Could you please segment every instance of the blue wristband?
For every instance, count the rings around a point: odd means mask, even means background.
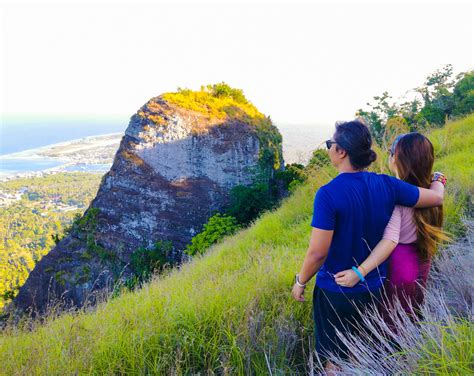
[[[355,272],[362,282],[365,282],[365,278],[364,277],[360,272],[357,267],[353,266],[352,269]]]

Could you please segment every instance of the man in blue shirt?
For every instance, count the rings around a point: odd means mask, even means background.
[[[324,363],[329,353],[334,353],[342,357],[347,357],[346,349],[336,334],[336,330],[354,332],[354,322],[360,323],[359,308],[380,298],[380,291],[386,272],[386,262],[365,277],[365,283],[360,283],[351,288],[338,285],[335,281],[334,274],[353,267],[358,271],[357,266],[363,262],[382,237],[395,205],[422,207],[429,207],[442,205],[444,191],[442,183],[432,183],[432,189],[419,188],[390,176],[364,171],[376,158],[376,153],[371,150],[372,140],[367,127],[359,121],[352,121],[337,125],[333,139],[326,142],[331,162],[339,171],[338,176],[318,190],[315,196],[313,217],[311,223],[313,228],[309,247],[300,272],[297,276],[292,295],[297,301],[304,301],[304,289],[307,282],[317,273],[316,284],[313,294],[313,304],[315,327],[316,351]],[[326,370],[330,370],[334,366],[327,361]]]

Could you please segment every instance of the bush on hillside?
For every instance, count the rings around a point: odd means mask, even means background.
[[[188,255],[193,256],[197,254],[202,254],[212,245],[216,243],[225,236],[233,234],[240,229],[240,227],[237,222],[236,218],[222,213],[217,213],[210,217],[207,223],[204,224],[203,231],[192,238],[191,243],[186,247],[185,251]]]
[[[147,281],[154,272],[160,272],[167,266],[172,264],[171,257],[171,253],[173,249],[172,241],[164,241],[160,240],[155,242],[153,247],[150,250],[142,246],[132,253],[130,265],[133,270],[136,277],[141,281]]]
[[[304,165],[296,163],[288,164],[285,166],[285,170],[280,170],[275,173],[275,179],[283,182],[285,189],[290,191],[300,184],[305,182],[307,180],[307,176],[304,170]]]
[[[323,149],[317,149],[313,151],[312,156],[309,161],[307,167],[320,167],[329,166],[331,163],[327,150]]]
[[[224,82],[220,83],[206,86],[207,91],[211,93],[212,96],[217,98],[228,97],[239,103],[245,104],[249,103],[245,96],[242,89],[233,88]]]
[[[253,220],[257,218],[259,214],[265,210],[271,209],[275,203],[270,192],[269,186],[263,183],[258,183],[251,186],[238,185],[232,188],[230,195],[231,201],[228,209],[227,210],[227,214],[237,219],[238,223],[242,225],[247,225]]]

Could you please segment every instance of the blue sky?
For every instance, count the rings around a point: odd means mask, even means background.
[[[0,109],[2,116],[90,118],[129,117],[150,98],[178,87],[198,88],[203,84],[225,81],[233,86],[242,88],[249,99],[277,122],[292,123],[334,124],[336,120],[348,119],[373,96],[387,90],[397,98],[409,89],[421,84],[428,74],[447,63],[453,63],[456,72],[473,69],[473,7],[471,2],[453,3],[410,2],[392,3],[323,2],[283,3],[231,3],[97,2],[28,3],[18,1],[0,4],[1,37],[0,42]]]

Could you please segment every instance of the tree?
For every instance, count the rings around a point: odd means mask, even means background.
[[[457,116],[472,113],[474,110],[474,70],[466,73],[462,73],[456,77],[459,79],[454,88],[453,95],[453,102],[454,107],[453,111],[453,115]]]
[[[422,96],[424,102],[424,106],[415,118],[417,123],[423,125],[427,124],[440,125],[444,124],[446,118],[450,116],[454,107],[454,101],[452,92],[450,90],[455,86],[455,81],[451,79],[453,68],[451,64],[448,64],[437,70],[426,78],[424,85],[420,86],[414,90]]]
[[[367,103],[367,106],[371,107],[371,110],[367,111],[360,109],[357,111],[356,116],[362,118],[368,126],[375,141],[380,144],[382,141],[384,131],[384,127],[387,120],[395,116],[399,115],[400,111],[399,107],[395,104],[388,101],[392,98],[387,92],[383,92],[381,96],[374,96],[375,104]]]
[[[239,185],[233,187],[230,193],[231,201],[227,213],[237,219],[238,223],[245,225],[249,223],[253,220],[263,211],[273,207],[274,201],[270,193],[268,185],[264,183],[258,183],[248,187],[249,186]]]

